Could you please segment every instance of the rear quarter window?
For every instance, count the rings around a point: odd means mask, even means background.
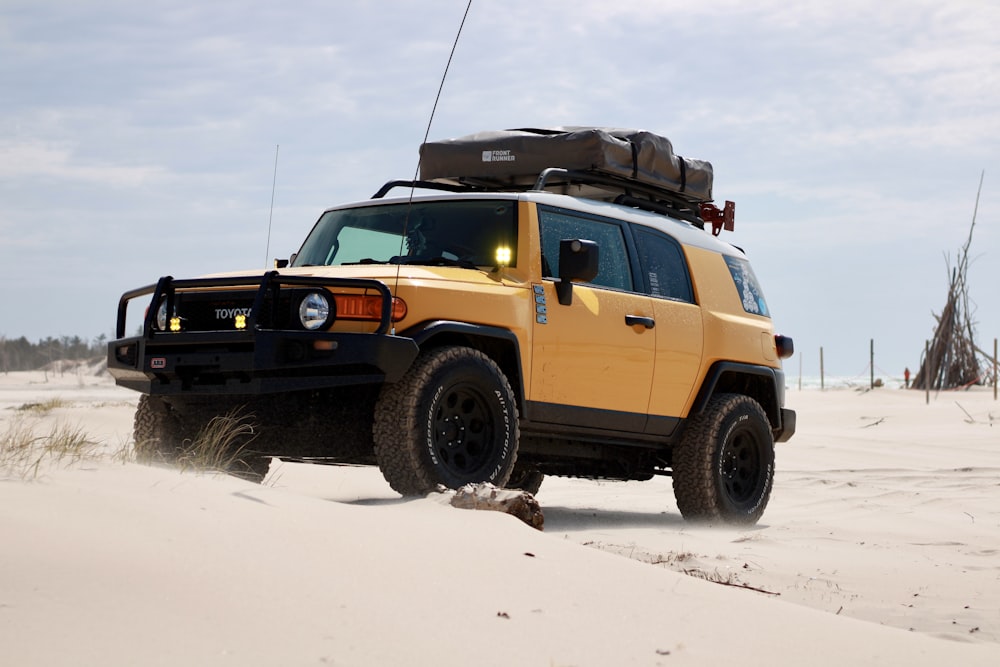
[[[648,282],[648,290],[651,295],[690,303],[694,302],[691,284],[684,255],[678,243],[669,237],[637,226],[634,228],[640,262]]]
[[[744,310],[748,313],[770,317],[765,298],[755,275],[748,261],[737,257],[725,256],[724,258],[729,269]]]

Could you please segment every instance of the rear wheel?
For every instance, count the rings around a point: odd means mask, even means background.
[[[535,496],[539,491],[545,475],[533,466],[517,463],[514,468],[511,476],[506,485],[506,488],[522,490]]]
[[[711,399],[703,412],[692,419],[673,454],[673,483],[677,505],[685,519],[706,522],[718,521],[735,524],[754,524],[759,520],[767,504],[773,486],[774,456],[773,435],[765,413],[757,401],[748,396],[736,394],[721,394]]]
[[[504,374],[494,361],[481,352],[467,347],[444,347],[430,350],[421,354],[400,382],[384,386],[376,406],[373,434],[375,455],[383,475],[392,488],[403,495],[422,495],[441,485],[454,489],[468,483],[487,482],[503,487],[510,477],[516,459],[519,433],[517,409],[513,392]]]

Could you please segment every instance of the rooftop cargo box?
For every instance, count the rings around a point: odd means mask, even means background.
[[[646,131],[630,129],[585,127],[563,127],[546,129],[519,129],[483,132],[458,138],[424,143],[421,147],[420,179],[427,180],[467,182],[472,181],[529,187],[543,170],[554,167],[575,171],[594,172],[654,188],[691,202],[711,202],[713,173],[710,162],[677,156],[669,139]]]

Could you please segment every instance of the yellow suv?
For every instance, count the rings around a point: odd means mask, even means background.
[[[181,280],[167,277],[121,296],[116,339],[109,344],[109,368],[119,384],[142,392],[134,425],[137,452],[146,459],[177,460],[219,416],[239,422],[229,463],[234,473],[261,480],[272,458],[322,463],[378,465],[391,487],[405,496],[482,481],[537,492],[544,474],[633,481],[672,474],[678,508],[687,519],[753,524],[764,511],[773,483],[774,444],[792,437],[796,414],[784,407],[784,379],[780,360],[792,354],[792,339],[775,335],[764,297],[744,252],[716,237],[733,223],[733,204],[720,209],[711,204],[711,164],[674,155],[667,139],[638,131],[593,128],[489,132],[422,146],[420,181],[391,181],[371,199],[325,210],[297,253],[265,274],[246,272]],[[125,336],[129,304],[141,298],[147,307],[140,335]]]

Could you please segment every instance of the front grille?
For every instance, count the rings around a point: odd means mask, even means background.
[[[249,315],[252,309],[255,293],[246,291],[234,293],[230,292],[214,292],[198,293],[194,292],[180,293],[176,295],[175,312],[181,318],[184,331],[211,331],[235,329],[236,314]]]
[[[212,292],[177,292],[175,299],[175,314],[181,318],[183,331],[216,331],[235,330],[238,314],[249,318],[257,292],[243,291],[214,291]],[[291,305],[293,297],[291,291],[282,291],[276,301],[271,293],[265,301],[261,312],[257,314],[257,323],[261,328],[276,329],[292,328],[298,321],[291,317]]]

